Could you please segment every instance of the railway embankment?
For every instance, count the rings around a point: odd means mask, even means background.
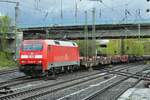
[[[7,52],[8,53],[0,51],[0,70],[3,70],[12,68],[13,70],[14,66],[15,68],[17,64],[13,59],[12,54]]]

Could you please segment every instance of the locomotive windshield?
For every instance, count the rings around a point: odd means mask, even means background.
[[[24,44],[22,47],[23,52],[24,51],[37,50],[42,50],[43,48],[42,44]]]

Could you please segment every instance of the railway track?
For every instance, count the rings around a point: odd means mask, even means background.
[[[83,99],[84,100],[84,98],[86,99],[86,96],[92,95],[91,94],[95,93],[95,91],[98,91],[104,89],[106,86],[109,86],[110,84],[113,84],[118,81],[120,82],[123,81],[123,78],[125,81],[126,79],[124,79],[124,78],[126,78],[126,76],[124,76],[120,79],[117,78],[117,79],[113,79],[114,78],[107,79],[103,81],[99,81],[93,84],[93,83],[91,83],[84,87],[83,85],[82,88],[80,88],[77,90],[76,91],[70,91],[70,92],[68,92],[68,94],[64,94],[63,92],[66,92],[70,90],[62,91],[62,92],[58,92],[55,96],[52,95],[50,96],[50,95],[49,96],[47,95],[47,97],[43,97],[44,99],[41,98],[39,100],[44,100],[46,98],[46,100],[50,100],[53,99],[53,100],[82,100]],[[107,99],[102,99],[102,98],[100,98],[96,100],[107,100]],[[106,92],[106,95],[109,91]],[[109,97],[109,95],[106,96]],[[51,98],[51,96],[53,97],[53,98]],[[56,98],[56,99],[53,99],[53,98]],[[108,99],[108,100],[111,100],[111,99]],[[76,89],[77,87],[75,87]],[[72,90],[74,90],[73,88]],[[115,90],[113,92],[115,92]],[[59,94],[61,94],[60,96]],[[57,95],[59,95],[58,97]],[[49,99],[50,97],[51,99]],[[95,100],[94,98],[93,100]],[[131,76],[132,77],[132,75]],[[137,72],[138,73],[138,72]],[[118,76],[117,76],[118,77]],[[120,80],[120,81],[119,80]],[[119,84],[119,83],[118,84]],[[104,92],[105,92],[105,91]],[[103,92],[102,93],[103,93]],[[102,95],[101,95],[102,96]]]
[[[50,93],[63,89],[79,84],[87,81],[93,79],[104,76],[105,75],[107,74],[103,74],[95,73],[96,74],[88,75],[89,76],[84,76],[77,78],[61,82],[60,82],[53,84],[43,86],[39,86],[35,88],[33,88],[29,90],[16,93],[8,94],[10,95],[1,96],[0,99],[2,100],[9,99],[13,99],[15,96],[15,99],[18,95],[20,99],[20,96],[22,97],[21,99],[28,100],[26,99],[36,98],[37,96],[41,96],[46,94],[49,93]],[[86,78],[89,77],[91,78]],[[53,90],[52,88],[53,86]]]
[[[9,89],[11,92],[11,87],[14,87],[21,84],[25,84],[25,86],[28,82],[28,84],[32,82],[34,82],[38,81],[36,82],[40,81],[40,80],[45,82],[49,80],[49,79],[41,78],[34,78],[34,79],[28,76],[25,76],[21,77],[13,79],[3,82],[0,83],[0,90],[2,90],[6,88],[7,88],[8,92],[7,90],[5,94],[9,93]],[[63,76],[64,74],[63,75],[59,75],[59,76]],[[52,79],[50,79],[50,80],[51,80]],[[1,92],[0,91],[0,93],[1,93]]]
[[[0,83],[0,90],[7,88],[12,88],[10,87],[14,86],[21,84],[24,84],[30,82],[37,81],[40,79],[31,79],[33,78],[26,76],[22,76],[24,77],[21,77],[14,79],[3,82]]]
[[[80,84],[84,83],[85,82],[89,82],[87,81],[93,80],[100,77],[109,75],[109,73],[103,73],[108,71],[109,70],[105,71],[104,70],[93,74],[87,75],[80,77],[72,79],[65,81],[60,82],[53,84],[48,84],[50,83],[42,85],[33,87],[29,89],[17,92],[14,92],[6,95],[0,96],[0,99],[3,100],[13,99],[17,99],[17,98],[26,100],[31,99],[37,98],[43,96],[47,94],[53,93],[64,89],[67,88]],[[119,67],[113,68],[112,67],[111,71],[116,71],[116,72],[127,69],[127,68],[131,68],[131,66],[124,66],[120,68],[117,68]],[[19,81],[18,79],[18,83],[16,82],[15,84],[15,82],[8,85],[5,85],[1,86],[1,88],[5,86],[10,86],[19,84],[24,82],[23,81]],[[28,80],[26,80],[26,82],[31,82]],[[137,67],[133,65],[132,67]]]
[[[29,79],[31,78],[27,76],[23,76],[18,78],[13,79],[3,82],[0,83],[0,90],[5,88],[8,87],[9,89],[9,87],[17,85],[26,83],[34,81],[38,81],[38,79]],[[129,65],[124,65],[124,66],[120,68],[120,66],[114,67],[110,69],[109,70],[110,71],[114,70],[118,71],[123,70],[121,69],[129,68],[127,66]],[[107,70],[103,70],[100,72],[104,73],[102,72],[108,72],[108,70],[108,68],[106,68]],[[118,70],[116,70],[116,69],[117,69]]]
[[[24,76],[21,77],[12,79],[11,79],[7,81],[1,82],[0,85],[0,90],[7,88],[11,88],[9,87],[13,86],[26,83],[34,81],[39,81],[36,79],[30,79],[30,77]]]
[[[80,84],[86,82],[90,80],[93,80],[100,77],[108,75],[110,75],[105,73],[102,74],[103,71],[90,75],[86,76],[84,76],[77,78],[61,82],[60,82],[53,84],[49,84],[35,87],[31,88],[28,90],[23,91],[19,92],[15,92],[7,95],[1,96],[0,97],[1,100],[10,99],[17,98],[24,99],[24,100],[36,98],[47,94],[51,93],[67,88],[72,87],[72,86]],[[119,71],[127,68],[130,66],[126,67],[128,66],[124,66],[123,68],[118,68],[118,66],[115,70],[115,68],[110,69],[113,70]],[[135,67],[134,65],[133,67]]]
[[[14,68],[16,69],[6,70],[0,70],[0,75],[7,74],[18,71],[18,68]]]
[[[113,83],[101,89],[101,90],[99,90],[91,94],[91,95],[88,96],[81,100],[97,100],[100,99],[101,100],[103,98],[103,100],[106,100],[106,99],[104,99],[103,94],[105,92],[111,88],[113,88],[114,86],[116,86],[122,83],[122,82],[125,82],[126,80],[129,79],[130,77],[127,77],[120,80],[114,83]],[[134,85],[130,85],[128,88],[133,87]],[[134,83],[136,85],[140,80],[137,81],[137,82]],[[100,96],[102,96],[101,98]],[[99,95],[101,95],[99,96]],[[99,98],[97,99],[97,98]],[[107,99],[108,99],[108,98]],[[111,100],[112,100],[112,99]],[[115,99],[114,100],[115,100]]]
[[[9,87],[11,86],[20,84],[26,82],[30,82],[30,80],[26,80],[22,81],[23,80],[17,80],[19,81],[14,80],[14,84],[13,82],[9,84],[6,84],[2,83],[5,85],[0,86],[0,88]],[[57,83],[58,85],[61,84],[65,83],[66,85],[66,82],[71,82],[69,81],[78,80],[76,79],[71,79],[73,80],[69,80],[64,82]],[[92,75],[87,75],[89,76],[80,77],[83,78],[85,78]],[[118,71],[124,69],[122,68],[118,69],[117,67],[117,69]],[[53,84],[48,87],[50,87],[55,85],[57,84]],[[99,74],[101,72],[97,72],[99,73],[93,74],[94,75]],[[127,68],[125,64],[124,68]],[[113,70],[115,69],[114,67]],[[45,87],[40,87],[43,88]],[[37,90],[40,88],[36,89]],[[28,92],[27,90],[26,93]],[[87,81],[88,81],[88,80],[87,79]],[[8,82],[7,81],[7,83],[8,83]],[[46,87],[47,87],[47,86],[46,85]],[[19,92],[19,94],[20,94],[20,93]],[[79,78],[79,79],[80,79],[80,78]]]
[[[128,75],[126,72],[126,75],[123,75],[127,77],[120,79],[122,80],[119,80],[114,83],[110,84],[103,88],[91,94],[83,99],[81,100],[115,100],[119,97],[120,97],[122,93],[123,93],[130,88],[136,86],[141,80],[145,78],[146,80],[150,80],[150,78],[147,78],[145,77],[148,73],[146,75],[139,77],[137,76],[139,76],[138,73],[141,72],[149,67],[149,66],[145,68],[141,71],[134,73],[136,74]],[[131,80],[128,80],[133,78],[135,78],[137,79],[133,81],[135,82],[128,82]],[[117,89],[117,91],[118,92],[114,93],[115,91],[113,90]],[[118,87],[122,87],[123,88],[118,88]],[[133,77],[136,76],[138,77]]]

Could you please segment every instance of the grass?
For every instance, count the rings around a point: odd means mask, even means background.
[[[7,69],[14,68],[18,65],[17,64],[12,58],[12,54],[11,53],[1,52],[0,50],[0,70]]]

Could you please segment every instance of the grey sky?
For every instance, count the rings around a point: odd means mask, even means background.
[[[150,3],[145,0],[103,0],[103,3],[99,2],[85,0],[62,0],[62,2],[63,20],[61,20],[61,0],[11,0],[14,1],[18,1],[20,2],[19,23],[21,26],[29,26],[27,25],[34,26],[40,26],[63,23],[64,24],[84,24],[84,11],[88,11],[88,23],[90,24],[92,21],[92,8],[96,8],[96,22],[99,23],[113,23],[117,21],[124,21],[125,19],[125,9],[127,9],[127,19],[125,20],[133,20],[131,21],[140,20],[149,20],[150,16],[150,13],[147,13],[145,9],[150,8]],[[4,15],[8,15],[12,17],[13,20],[14,18],[14,6],[16,5],[12,4],[0,3],[0,12]],[[76,10],[76,5],[75,1],[77,2],[77,13]],[[75,19],[75,17],[76,13],[77,15]]]

